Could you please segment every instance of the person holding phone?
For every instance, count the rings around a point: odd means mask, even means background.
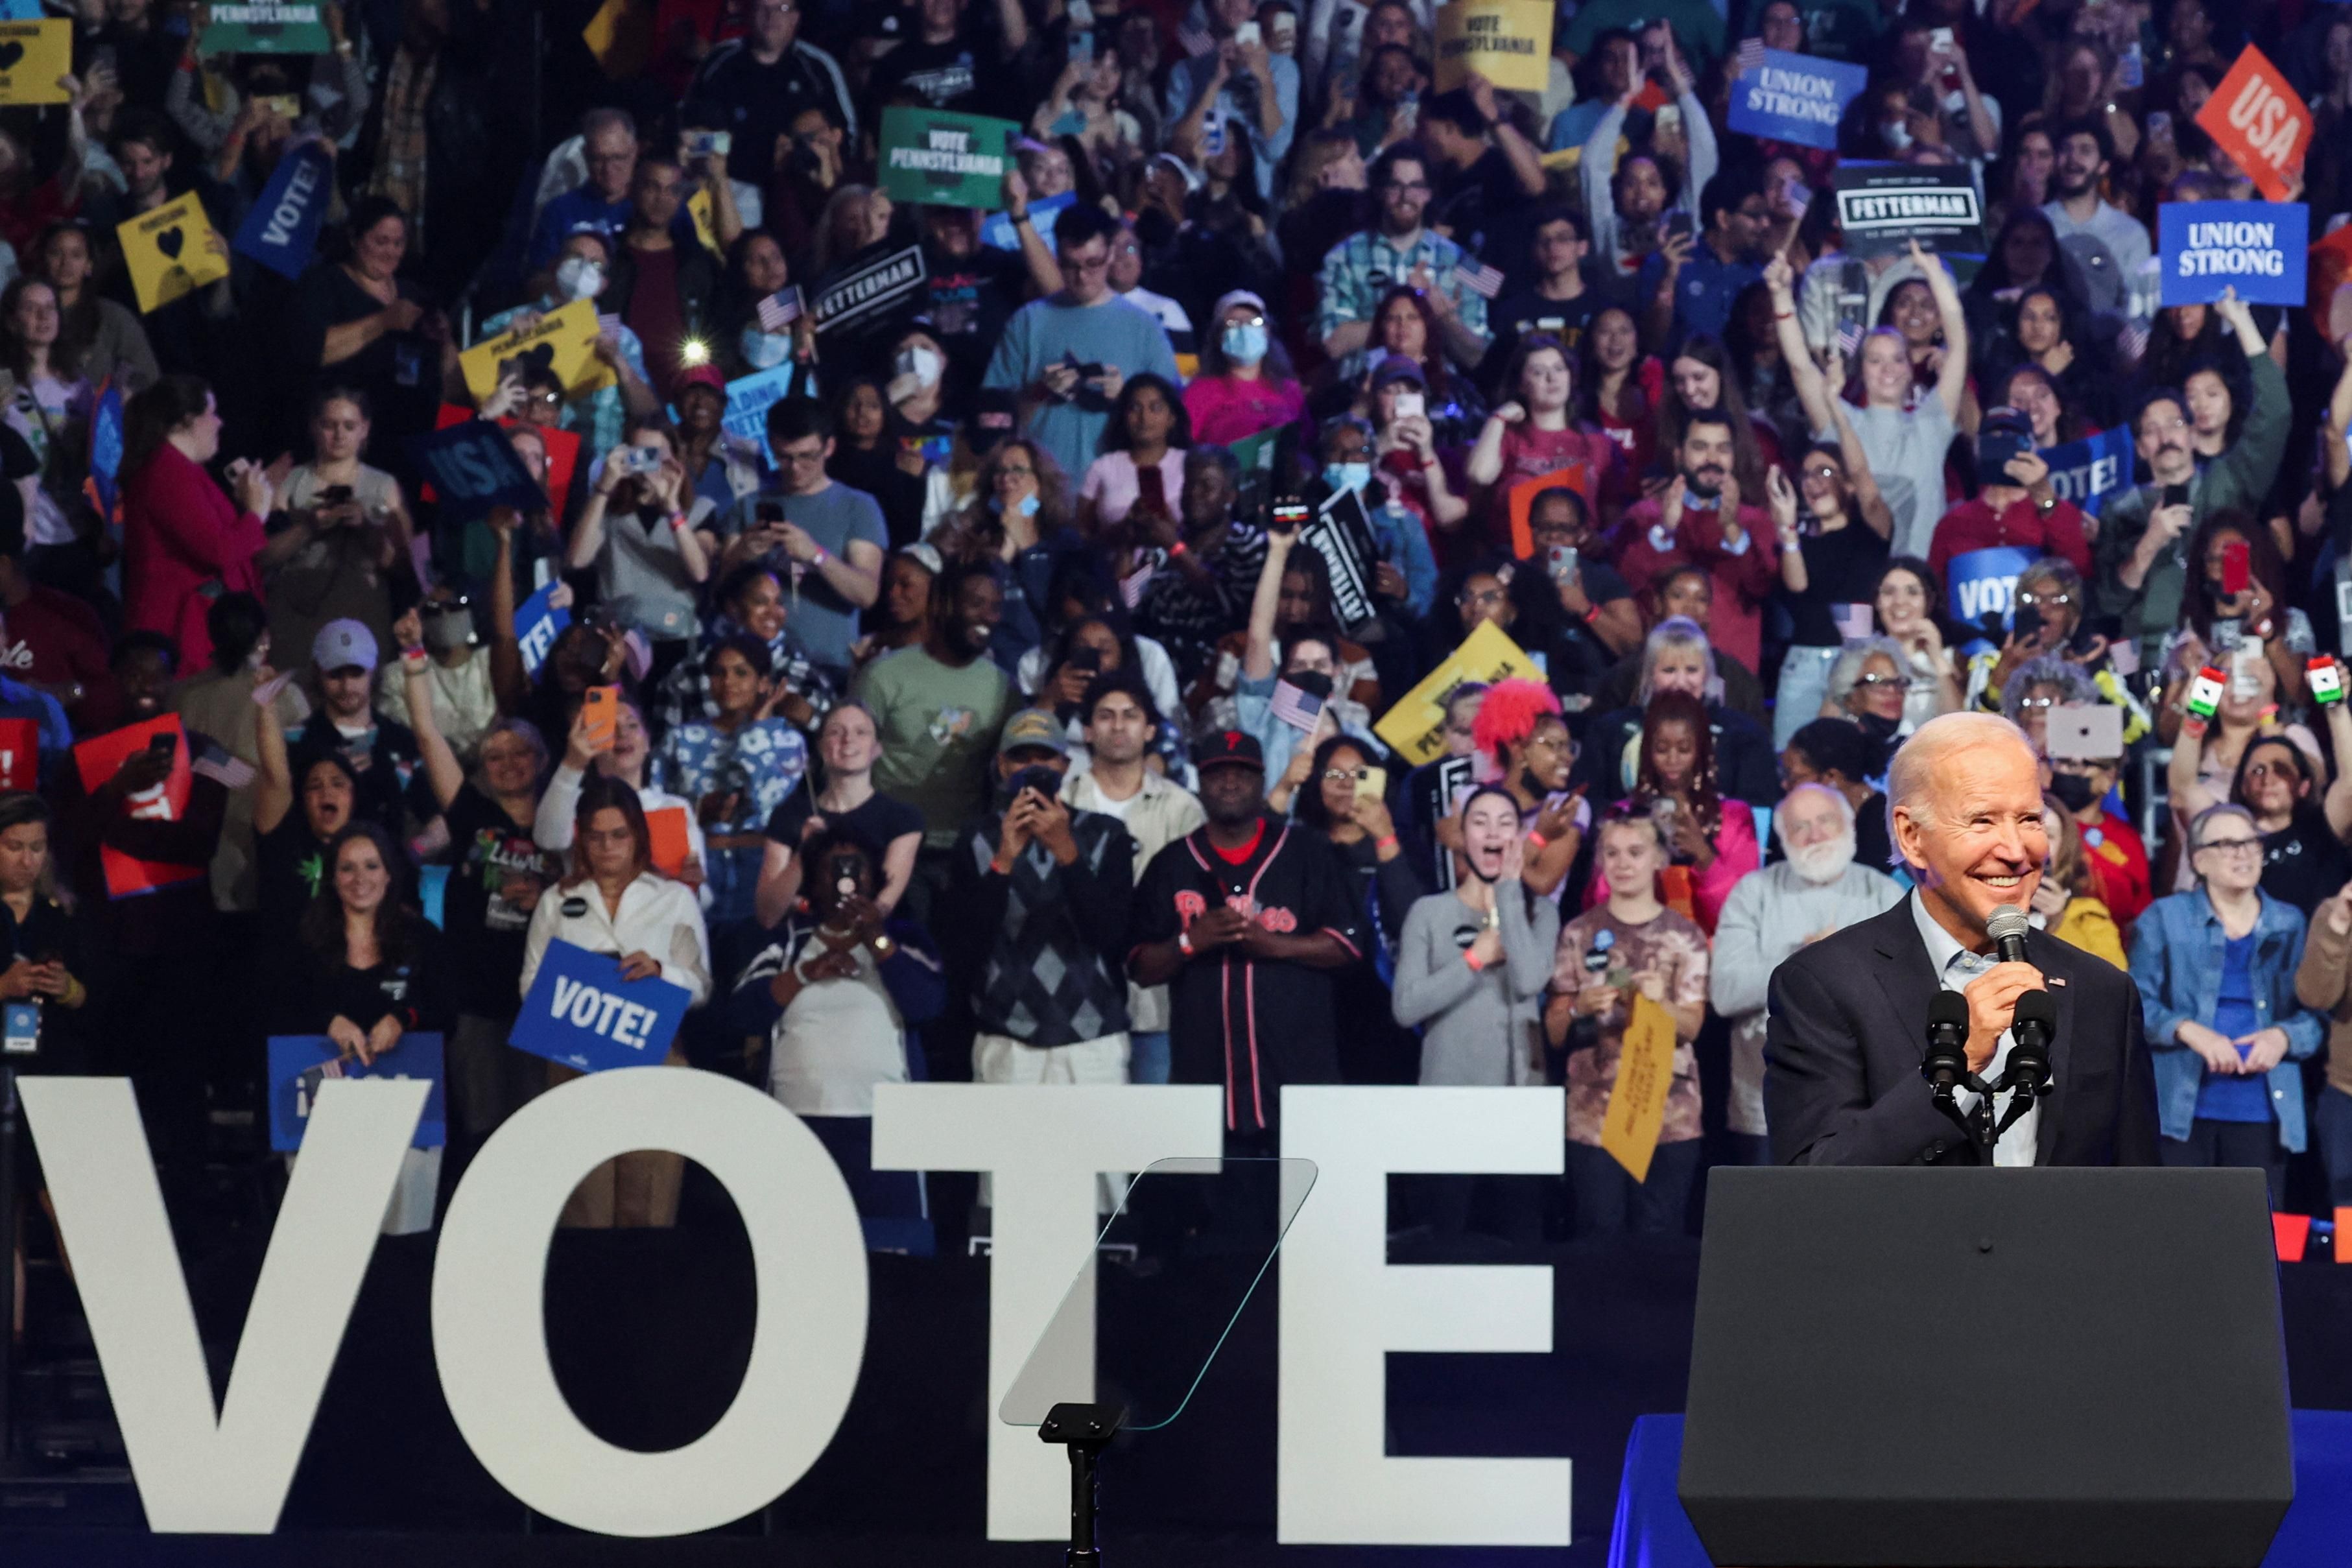
[[[2143,667],[2159,666],[2167,639],[2179,624],[2193,573],[2189,537],[2220,511],[2260,512],[2284,452],[2293,409],[2289,387],[2253,321],[2250,308],[2231,289],[2210,310],[2227,323],[2243,357],[2253,392],[2242,436],[2220,458],[2200,468],[2184,393],[2162,386],[2143,395],[2132,418],[2135,450],[2151,475],[2151,482],[2108,497],[2102,510],[2096,558],[2100,611],[2122,617],[2125,634],[2141,640]]]
[[[2019,409],[1996,407],[1985,412],[1977,437],[1978,495],[1949,509],[1936,524],[1927,558],[1931,569],[1948,581],[1955,557],[1994,546],[2021,546],[2065,560],[2077,574],[2089,574],[2092,563],[2088,521],[2074,501],[2059,497],[2053,487],[2049,464],[2038,451],[2031,421]]]
[[[1856,442],[1841,447],[1817,441],[1800,457],[1796,483],[1777,466],[1768,474],[1766,488],[1779,549],[1779,564],[1785,604],[1792,618],[1792,641],[1780,671],[1774,709],[1773,750],[1784,750],[1797,729],[1821,713],[1830,671],[1848,638],[1867,626],[1872,595],[1885,571],[1891,519]],[[1908,698],[1908,650],[1897,664],[1906,675],[1905,696]]]
[[[1739,879],[1758,868],[1761,859],[1754,810],[1746,801],[1725,797],[1717,784],[1714,742],[1704,702],[1685,692],[1667,690],[1654,694],[1645,709],[1633,791],[1612,809],[1647,813],[1657,821],[1668,856],[1659,871],[1659,897],[1711,933],[1725,902]],[[1586,887],[1587,908],[1610,899],[1611,873],[1605,868]]]
[[[2293,595],[2288,565],[2281,559],[2270,531],[2246,511],[2233,508],[2208,514],[2189,539],[2186,556],[2195,568],[2186,583],[2182,609],[2186,630],[2214,655],[2253,645],[2273,669],[2283,705],[2300,711],[2306,704],[2305,672],[2309,659],[2318,651],[2310,618],[2302,608],[2287,602]]]
[[[1127,1082],[1129,1047],[1127,975],[1122,971],[1135,885],[1132,838],[1115,816],[1069,808],[1060,798],[1069,746],[1060,720],[1034,707],[1011,715],[999,736],[993,770],[993,803],[963,829],[949,859],[948,903],[956,919],[941,925],[950,981],[967,995],[978,1030],[971,1042],[971,1079],[981,1083],[1113,1084]]]
[[[1387,801],[1388,773],[1365,742],[1338,734],[1317,745],[1292,799],[1292,816],[1301,826],[1319,835],[1330,845],[1356,908],[1359,928],[1391,965],[1399,959],[1399,936],[1410,911],[1431,889],[1421,864],[1404,854]],[[1358,1067],[1350,1080],[1403,1084],[1415,1080],[1417,1055],[1412,1037],[1390,1010],[1387,983],[1370,947],[1342,973],[1338,984],[1338,1025],[1353,1047]]]
[[[772,941],[752,958],[736,983],[727,1015],[732,1031],[759,1037],[764,1052],[752,1059],[753,1080],[802,1119],[833,1156],[863,1218],[924,1222],[919,1173],[877,1171],[871,1165],[871,1125],[876,1085],[909,1081],[913,1028],[936,1018],[948,1002],[948,987],[936,944],[928,931],[909,915],[892,912],[877,900],[883,874],[871,849],[854,833],[824,826],[804,840],[801,848],[814,867],[805,904],[786,913]]]
[[[613,608],[618,625],[644,635],[653,649],[647,679],[657,683],[687,655],[696,640],[698,592],[709,581],[720,549],[712,502],[691,489],[666,419],[633,419],[624,426],[624,443],[607,453],[568,543],[566,564],[572,571],[594,570],[600,602]]]
[[[269,510],[270,537],[257,559],[265,574],[272,644],[279,648],[307,647],[326,622],[346,617],[359,620],[382,639],[392,628],[390,578],[411,555],[412,527],[399,483],[390,473],[362,461],[373,427],[366,394],[340,385],[325,390],[311,401],[310,428],[314,448],[310,460],[288,471]]]

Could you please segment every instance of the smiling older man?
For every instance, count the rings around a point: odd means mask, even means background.
[[[1964,993],[1969,1011],[1967,1058],[1971,1072],[1997,1083],[2010,1051],[2010,1020],[2021,994],[2047,986],[2056,1009],[2051,1089],[2000,1141],[1990,1163],[2001,1165],[2155,1164],[2157,1129],[2152,1070],[2136,990],[2115,966],[2039,931],[2027,935],[2027,963],[1999,963],[1985,922],[2003,904],[2027,910],[2047,858],[2036,757],[2018,727],[1990,714],[1958,713],[1931,720],[1896,754],[1888,783],[1891,836],[1917,887],[1899,906],[1806,947],[1781,965],[1770,983],[1764,1096],[1776,1158],[1782,1163],[1827,1164],[1981,1163],[1985,1158],[1935,1106],[1920,1070],[1930,1004],[1938,988]]]

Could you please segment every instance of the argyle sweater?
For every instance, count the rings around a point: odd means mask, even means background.
[[[1079,857],[1066,868],[1034,841],[1024,847],[1009,876],[992,870],[1001,819],[986,814],[963,831],[950,858],[949,896],[933,922],[982,1029],[1041,1047],[1059,1047],[1119,1033],[1130,1027],[1124,961],[1134,887],[1133,841],[1123,824],[1103,814],[1074,810],[1071,825]]]

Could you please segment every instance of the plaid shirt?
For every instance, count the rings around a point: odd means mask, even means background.
[[[701,654],[716,639],[742,631],[729,616],[714,616],[697,656],[682,659],[664,680],[658,695],[658,716],[665,731],[688,722],[699,722],[717,718],[719,710],[711,694]],[[769,642],[772,676],[811,705],[814,711],[806,728],[813,736],[826,713],[839,701],[840,690],[829,674],[813,662],[786,627]]]
[[[1316,321],[1316,336],[1325,340],[1341,323],[1370,321],[1381,296],[1391,288],[1405,282],[1417,267],[1427,267],[1437,288],[1453,301],[1462,323],[1483,339],[1487,336],[1487,300],[1462,286],[1456,271],[1475,268],[1457,244],[1423,227],[1411,247],[1400,249],[1375,227],[1353,233],[1326,254],[1318,279],[1319,308]]]

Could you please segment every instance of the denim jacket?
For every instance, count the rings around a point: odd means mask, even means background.
[[[2182,1141],[2189,1134],[2204,1069],[2203,1059],[2176,1037],[2181,1022],[2210,1023],[2216,1013],[2227,936],[2202,889],[2157,899],[2135,923],[2129,969],[2139,992],[2157,1082],[2161,1134]],[[2259,1027],[2279,1026],[2290,1041],[2286,1058],[2266,1075],[2282,1145],[2291,1152],[2305,1148],[2305,1117],[2299,1062],[2316,1054],[2326,1036],[2325,1019],[2299,1004],[2293,986],[2306,931],[2305,918],[2294,907],[2260,892],[2251,979]]]

